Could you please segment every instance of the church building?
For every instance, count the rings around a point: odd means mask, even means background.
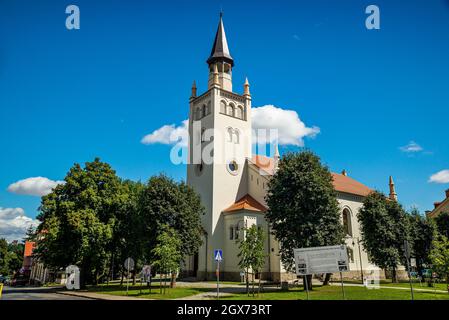
[[[189,115],[189,134],[187,176],[187,183],[201,196],[201,200],[206,210],[201,218],[204,231],[203,243],[196,255],[186,259],[183,265],[183,273],[201,280],[211,280],[216,278],[216,263],[214,259],[214,249],[223,249],[223,260],[220,266],[220,278],[224,280],[240,280],[240,273],[238,253],[239,240],[244,237],[244,228],[255,224],[267,233],[265,247],[268,256],[263,271],[256,276],[263,280],[282,281],[297,277],[284,269],[279,256],[279,244],[271,233],[269,225],[265,219],[267,207],[265,200],[269,181],[277,169],[280,156],[276,145],[273,158],[252,153],[251,108],[252,97],[248,80],[243,85],[243,94],[234,91],[232,77],[234,62],[228,46],[221,14],[211,53],[207,61],[208,67],[208,86],[205,92],[198,96],[195,81],[192,87]],[[357,214],[361,207],[364,199],[372,190],[368,187],[352,178],[344,170],[340,173],[332,173],[334,187],[337,193],[342,223],[346,233],[346,242],[350,264],[350,272],[344,274],[349,278],[360,278],[361,271],[378,270],[376,266],[370,263],[366,252],[360,242],[361,238]],[[390,177],[390,198],[396,200],[393,180]]]

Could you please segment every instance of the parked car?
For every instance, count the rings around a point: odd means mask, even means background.
[[[10,281],[10,286],[24,286],[28,284],[29,282],[29,278],[23,275],[24,274],[20,274],[16,276]]]

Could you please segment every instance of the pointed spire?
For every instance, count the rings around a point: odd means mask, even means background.
[[[344,176],[347,176],[347,172],[344,168],[341,174]]]
[[[195,80],[194,79],[192,86],[191,93],[191,97],[194,98],[197,96],[197,89]]]
[[[246,96],[250,96],[250,92],[249,90],[250,84],[249,86],[248,78],[246,77],[244,85],[244,94],[242,95]]]
[[[398,200],[397,195],[395,190],[395,186],[392,175],[391,177],[390,175],[389,180],[389,187],[390,191],[389,198],[392,200],[396,201]]]
[[[234,64],[233,58],[231,57],[228,46],[222,18],[222,12],[220,12],[220,18],[213,46],[211,52],[210,56],[207,61],[209,65],[215,62],[226,62],[233,66]]]
[[[274,160],[274,171],[277,171],[279,167],[280,157],[279,149],[278,147],[278,143],[276,140],[275,144],[275,148],[274,157],[273,156]]]

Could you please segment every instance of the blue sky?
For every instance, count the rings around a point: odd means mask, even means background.
[[[199,92],[204,92],[207,84],[207,59],[216,29],[220,7],[224,12],[224,21],[229,45],[235,64],[233,78],[235,90],[240,92],[246,75],[250,80],[254,106],[272,105],[297,112],[305,125],[320,127],[320,133],[314,138],[305,138],[305,146],[316,152],[333,171],[347,170],[350,176],[371,187],[387,191],[389,174],[394,176],[400,201],[407,207],[417,205],[422,212],[433,207],[433,202],[442,199],[449,184],[428,182],[431,175],[449,168],[448,128],[449,109],[449,1],[352,0],[278,1],[150,1],[101,0],[47,1],[2,0],[0,4],[0,148],[0,208],[22,208],[28,217],[35,218],[40,200],[37,196],[15,194],[7,190],[12,183],[32,177],[45,177],[52,180],[62,180],[73,163],[90,161],[97,157],[111,164],[120,177],[145,180],[153,174],[164,172],[179,180],[185,178],[185,166],[175,166],[169,161],[170,146],[159,144],[145,145],[140,142],[143,136],[166,124],[179,124],[187,117],[191,83],[196,80]],[[70,4],[78,5],[81,12],[81,30],[65,29],[65,7]],[[365,29],[365,8],[372,3],[381,9],[381,30]],[[404,152],[399,148],[415,141],[423,150],[415,152]],[[281,152],[301,149],[295,146],[281,146]]]

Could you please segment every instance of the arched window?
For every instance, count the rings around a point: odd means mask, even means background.
[[[200,120],[202,116],[202,112],[200,107],[199,106],[196,110],[196,120]]]
[[[227,107],[227,111],[226,114],[232,116],[234,116],[234,106],[233,104],[229,104]]]
[[[345,208],[343,211],[343,225],[345,234],[349,236],[352,236],[351,217],[351,214],[349,210],[350,209]]]
[[[230,240],[233,240],[234,238],[234,228],[232,225],[230,228],[230,232],[229,236]]]
[[[234,142],[235,144],[239,144],[240,142],[240,134],[239,130],[235,129],[234,132],[235,137]]]
[[[205,134],[206,128],[203,127],[201,130],[201,142],[205,142]]]
[[[231,142],[233,141],[233,130],[232,128],[228,128],[227,130],[228,136],[228,141]]]
[[[202,117],[205,117],[207,114],[207,109],[206,105],[203,105],[202,108]]]
[[[226,114],[226,103],[223,101],[221,101],[220,104],[220,113]]]
[[[235,110],[235,117],[241,119],[243,119],[243,108],[242,106],[238,106]]]

